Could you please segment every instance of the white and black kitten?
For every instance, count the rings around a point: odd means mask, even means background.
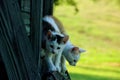
[[[48,17],[44,17],[43,20],[43,34],[42,47],[44,51],[45,55],[45,60],[47,64],[49,72],[50,71],[60,71],[61,67],[60,69],[59,63],[60,65],[60,60],[62,52],[65,46],[67,41],[68,41],[69,37],[69,36],[61,34],[57,28],[56,26],[58,25],[54,24],[55,23],[51,21],[53,20],[46,18]]]

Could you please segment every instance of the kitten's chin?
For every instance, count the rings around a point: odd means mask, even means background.
[[[71,64],[72,66],[76,66],[76,64]]]
[[[58,53],[51,51],[49,52],[53,54],[58,54]]]

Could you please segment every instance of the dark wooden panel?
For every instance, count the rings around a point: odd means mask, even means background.
[[[42,0],[44,1],[43,4],[43,16],[48,15],[53,15],[53,1],[55,0]]]
[[[0,36],[0,54],[2,58],[5,65],[6,70],[9,80],[35,80],[36,76],[38,75],[37,72],[37,67],[35,55],[34,55],[31,44],[27,36],[23,22],[21,17],[20,10],[17,0],[0,0]]]

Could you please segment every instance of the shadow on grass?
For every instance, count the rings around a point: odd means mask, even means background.
[[[82,74],[70,73],[71,79],[72,80],[120,80],[120,79],[116,78],[108,77],[100,76],[92,75]]]
[[[76,66],[83,69],[91,70],[98,71],[111,72],[120,73],[120,70],[111,69],[99,68],[98,68],[91,66],[92,67],[88,66]]]

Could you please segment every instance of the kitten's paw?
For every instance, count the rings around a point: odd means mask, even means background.
[[[60,66],[56,66],[57,71],[60,72],[61,72],[61,67]]]
[[[41,52],[39,53],[42,60],[45,56],[45,52],[44,49],[41,49]]]
[[[61,73],[65,73],[67,71],[66,67],[64,67],[61,69]]]

